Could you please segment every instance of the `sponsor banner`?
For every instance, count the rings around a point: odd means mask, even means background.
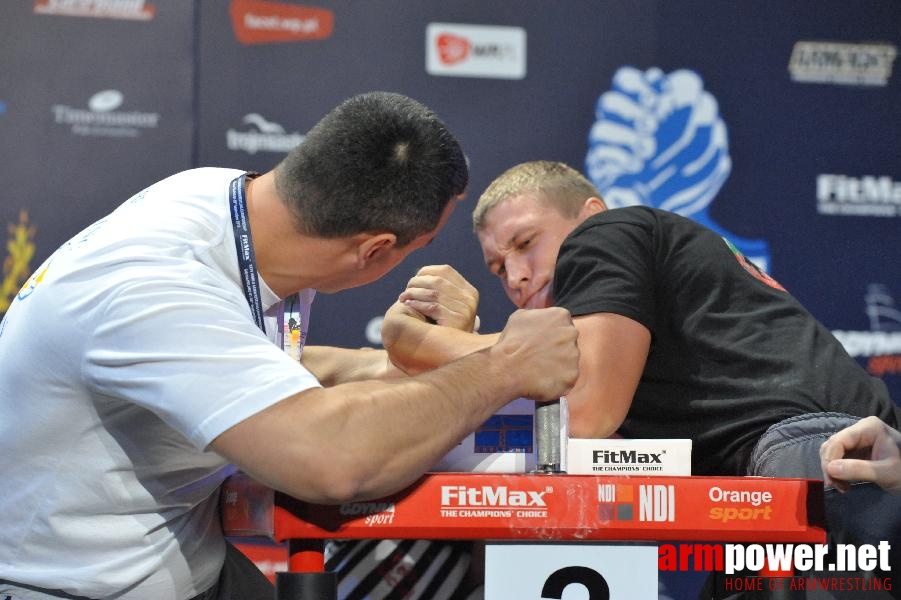
[[[321,40],[328,38],[332,35],[334,26],[334,12],[327,9],[288,3],[259,0],[231,0],[230,11],[233,29],[237,40],[244,45],[276,43],[299,42]]]
[[[35,14],[64,16],[69,17],[83,17],[146,21],[152,20],[156,13],[156,7],[141,0],[35,0],[33,10]]]
[[[426,30],[426,70],[430,75],[484,78],[523,79],[526,75],[526,31],[519,27],[514,27],[441,23],[430,23]]]
[[[0,280],[0,318],[8,309],[14,296],[23,286],[31,274],[31,263],[35,253],[35,246],[34,239],[38,228],[29,221],[28,210],[20,209],[17,222],[7,224],[8,235],[5,245],[6,253],[3,257],[2,280]],[[0,323],[0,335],[2,335],[2,323]]]
[[[258,152],[269,152],[281,154],[285,154],[304,141],[306,136],[299,132],[288,132],[279,124],[266,119],[258,113],[248,113],[242,119],[242,124],[248,128],[245,132],[229,128],[226,132],[226,145],[229,150],[245,152],[252,155]]]
[[[134,110],[119,110],[125,99],[124,94],[118,90],[108,89],[97,92],[89,98],[86,108],[58,104],[51,106],[51,113],[56,124],[70,128],[72,134],[86,136],[118,138],[133,138],[140,137],[143,131],[158,128],[161,114]]]
[[[895,181],[890,176],[867,176],[855,177],[837,174],[819,174],[817,178],[816,190],[817,204],[817,212],[822,215],[880,217],[901,217],[901,182]]]
[[[848,353],[862,364],[870,374],[880,378],[889,375],[901,375],[901,307],[896,306],[890,286],[879,283],[869,283],[864,297],[865,311],[870,323],[870,331],[840,330],[833,330],[832,334],[838,339]]]
[[[692,443],[690,439],[582,439],[570,438],[567,444],[565,472],[571,474],[626,475],[653,475],[686,476],[691,474],[691,455]]]
[[[531,540],[713,540],[727,542],[822,542],[825,536],[821,523],[810,522],[806,507],[822,501],[822,483],[807,480],[783,479],[678,477],[632,477],[577,475],[431,473],[407,490],[377,501],[328,506],[305,504],[279,494],[270,496],[239,481],[237,486],[226,482],[222,512],[227,535],[239,531],[263,531],[269,525],[267,535],[278,541],[293,538],[386,538]]]
[[[788,67],[791,77],[794,81],[806,83],[827,83],[843,85],[876,86],[886,86],[891,78],[893,63],[897,55],[897,47],[889,43],[849,43],[830,41],[797,41],[794,46]]]

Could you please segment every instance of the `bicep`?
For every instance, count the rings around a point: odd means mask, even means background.
[[[573,318],[574,323],[579,333],[580,369],[578,382],[567,396],[570,415],[570,432],[573,437],[592,438],[604,438],[614,434],[626,417],[645,365],[651,342],[651,335],[648,329],[633,319],[613,313],[594,313]]]

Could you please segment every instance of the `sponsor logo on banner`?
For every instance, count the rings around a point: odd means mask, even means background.
[[[852,357],[864,361],[867,371],[874,376],[901,375],[901,309],[896,306],[890,290],[885,284],[870,283],[865,296],[865,310],[870,322],[870,331],[832,330],[833,334]]]
[[[71,132],[78,135],[105,137],[140,137],[142,130],[158,128],[160,114],[130,110],[118,110],[124,102],[124,96],[121,91],[109,89],[98,92],[89,99],[86,108],[80,108],[63,105],[55,105],[50,109],[57,124],[71,127]]]
[[[593,450],[592,455],[592,470],[605,473],[614,472],[632,472],[636,473],[659,470],[663,469],[662,463],[666,453],[665,449],[658,452],[640,452],[622,449],[623,450]]]
[[[455,485],[442,485],[441,490],[441,500],[440,513],[442,517],[457,518],[499,518],[503,519],[518,518],[546,518],[548,514],[547,496],[553,492],[553,488],[549,486],[543,490],[517,490],[505,485],[495,486],[489,485],[477,486]]]
[[[229,150],[242,151],[253,154],[259,151],[281,153],[286,153],[305,140],[305,135],[298,132],[287,133],[280,124],[268,121],[257,113],[250,113],[243,117],[242,122],[251,128],[247,131],[239,131],[232,129],[226,131],[226,144]]]
[[[764,271],[769,271],[770,253],[768,242],[760,239],[745,239],[727,230],[713,219],[709,208],[732,171],[727,127],[719,112],[717,100],[704,86],[700,74],[684,68],[666,74],[656,66],[644,71],[625,65],[614,73],[611,89],[600,96],[595,107],[595,121],[589,132],[589,146],[585,163],[587,176],[595,185],[611,208],[634,205],[647,205],[686,216],[717,232],[729,241],[741,254]]]
[[[273,43],[284,43],[321,40],[332,36],[334,26],[334,12],[327,9],[286,3],[261,0],[232,0],[230,7],[231,20],[236,37],[239,42],[246,45]]]
[[[598,515],[601,522],[618,521],[668,522],[676,522],[676,507],[675,490],[673,485],[653,484],[639,484],[597,483],[599,510]],[[634,493],[638,487],[638,494]]]
[[[774,499],[772,492],[756,490],[735,490],[714,486],[708,490],[708,498],[713,504],[708,513],[708,519],[724,523],[735,521],[767,521],[773,519],[773,508],[772,504]]]
[[[85,17],[148,21],[155,17],[156,9],[153,4],[149,4],[141,0],[35,0],[33,10],[35,14],[66,16],[71,17]]]
[[[826,83],[842,85],[877,86],[885,86],[891,78],[893,63],[897,55],[897,46],[887,43],[851,43],[828,41],[797,41],[794,46],[788,67],[791,77],[794,81],[806,83]]]
[[[396,508],[394,502],[355,502],[340,505],[339,513],[343,516],[352,516],[357,517],[365,515],[364,522],[365,526],[384,525],[388,525],[393,524],[396,512]]]
[[[3,259],[2,280],[0,284],[0,315],[8,310],[13,298],[23,287],[31,273],[31,261],[34,256],[35,250],[34,238],[37,228],[30,223],[28,213],[25,209],[19,211],[18,222],[9,224],[7,228],[8,235],[5,247],[7,254]]]
[[[426,29],[426,72],[432,75],[482,78],[521,79],[526,76],[526,30],[517,27],[457,24],[445,23],[430,23]]]
[[[901,182],[895,181],[889,176],[866,176],[856,177],[838,174],[819,174],[817,178],[817,212],[823,215],[881,217],[901,217]]]

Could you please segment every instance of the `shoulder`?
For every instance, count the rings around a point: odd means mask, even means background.
[[[220,190],[227,189],[231,181],[245,173],[245,171],[230,168],[200,167],[175,173],[161,180],[147,188],[143,193],[154,193],[159,192],[168,193],[177,189],[180,195],[191,194],[206,194],[221,193]]]
[[[649,230],[663,229],[673,227],[699,228],[701,226],[688,218],[678,214],[651,207],[639,205],[609,209],[590,217],[583,222],[571,233],[575,236],[588,232],[600,232],[633,226]]]

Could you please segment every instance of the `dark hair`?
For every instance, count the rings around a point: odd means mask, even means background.
[[[416,237],[435,228],[448,202],[465,190],[468,180],[466,160],[456,139],[432,111],[415,100],[396,93],[372,92],[349,98],[332,110],[311,129],[304,140],[276,167],[276,185],[281,197],[295,216],[297,229],[306,234],[329,238],[342,237],[364,232],[390,232],[396,234],[398,246],[404,246]]]

